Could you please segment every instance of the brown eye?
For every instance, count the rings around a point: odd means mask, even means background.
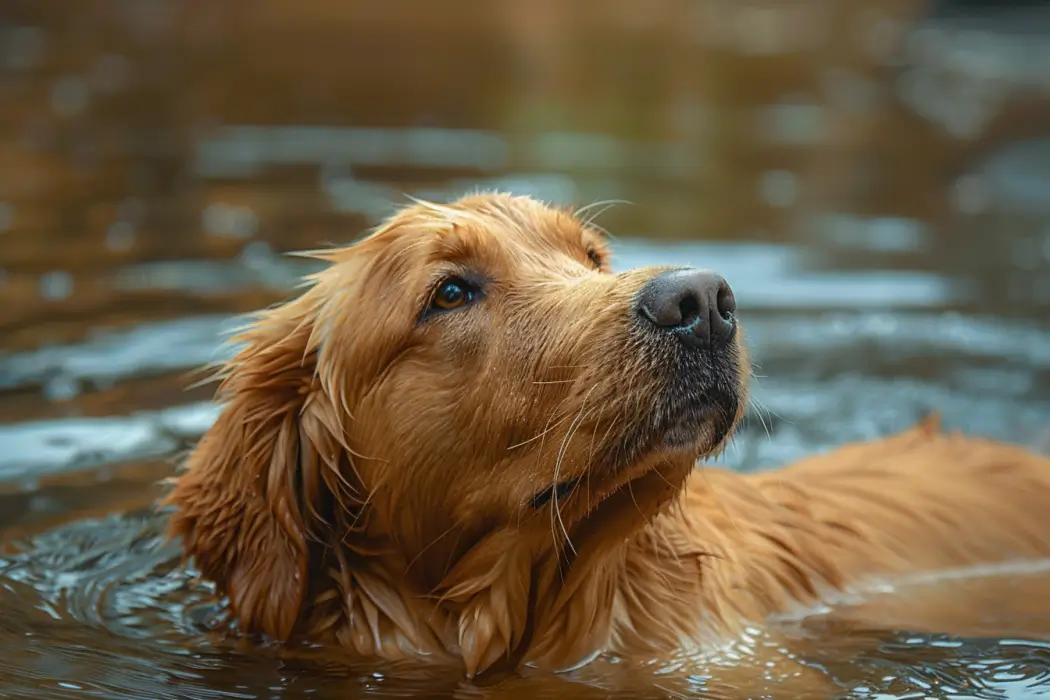
[[[447,311],[459,308],[473,300],[476,290],[461,278],[453,277],[442,282],[437,288],[431,303],[433,308]]]
[[[601,255],[597,251],[592,249],[588,249],[587,254],[589,261],[593,264],[596,269],[601,269],[603,266],[603,261]]]
[[[443,279],[433,288],[426,306],[421,310],[417,323],[425,323],[431,318],[466,308],[482,299],[484,295],[480,283],[471,281],[459,276],[448,276]]]

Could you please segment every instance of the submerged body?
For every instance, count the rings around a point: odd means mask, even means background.
[[[677,268],[643,268],[612,274],[601,234],[579,217],[524,198],[482,194],[448,205],[416,204],[357,245],[316,254],[331,263],[302,296],[263,315],[239,337],[246,345],[221,373],[225,410],[194,452],[166,502],[176,507],[171,527],[203,573],[227,596],[239,630],[283,641],[321,642],[361,658],[460,665],[471,675],[500,666],[563,669],[606,651],[634,659],[661,657],[684,648],[710,648],[775,615],[824,602],[866,578],[1050,556],[1046,509],[1050,502],[1050,460],[1013,446],[942,433],[933,420],[888,439],[853,445],[771,472],[745,475],[694,465],[723,449],[746,404],[749,367],[729,283],[713,273]],[[942,601],[942,607],[924,605],[908,618],[916,628],[964,625],[965,601]]]

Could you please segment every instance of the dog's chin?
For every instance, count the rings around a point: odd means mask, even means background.
[[[715,456],[723,449],[741,416],[745,390],[739,383],[737,373],[725,370],[717,375],[717,379],[707,376],[705,381],[691,383],[688,376],[682,376],[672,383],[652,408],[648,422],[650,429],[647,443],[640,451],[689,456],[695,461]]]
[[[724,447],[738,419],[737,399],[734,395],[721,397],[721,402],[685,406],[670,420],[663,420],[659,430],[651,423],[648,432],[634,434],[635,442],[623,441],[615,451],[620,459],[593,463],[588,474],[553,484],[533,497],[531,503],[533,510],[539,510],[554,501],[562,511],[563,522],[571,529],[574,546],[587,540],[583,533],[601,529],[607,534],[617,528],[628,528],[618,534],[625,536],[664,511],[685,485],[697,461],[717,455]],[[618,517],[629,511],[631,518]]]
[[[645,414],[631,424],[629,430],[616,440],[610,440],[598,456],[591,468],[593,473],[615,482],[628,473],[634,473],[639,466],[657,459],[690,457],[694,462],[714,456],[723,449],[740,418],[743,391],[721,386],[712,391],[669,391],[648,406]]]
[[[693,412],[686,412],[667,430],[662,439],[657,442],[656,449],[663,452],[687,455],[696,460],[701,460],[716,456],[723,450],[736,425],[738,411],[736,399],[723,405],[708,407],[699,411],[699,417]]]
[[[692,395],[665,405],[656,404],[647,420],[639,421],[633,430],[591,467],[591,485],[602,484],[598,491],[611,493],[638,480],[654,469],[665,468],[672,463],[691,468],[696,462],[716,456],[724,449],[739,419],[740,396],[735,391]]]
[[[726,371],[718,376],[722,380],[691,382],[688,374],[681,374],[648,406],[644,414],[631,423],[627,433],[608,440],[589,465],[586,473],[550,485],[531,497],[531,508],[540,509],[552,501],[574,508],[574,502],[585,500],[593,506],[626,488],[638,486],[654,472],[683,470],[683,476],[699,461],[716,456],[724,449],[740,417],[745,391],[734,371]],[[581,515],[591,509],[577,503]],[[667,478],[658,474],[660,483],[668,484]]]

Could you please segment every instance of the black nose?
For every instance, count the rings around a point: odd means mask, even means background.
[[[639,316],[661,330],[676,333],[685,344],[695,347],[718,347],[733,337],[736,323],[734,315],[736,308],[734,295],[727,281],[721,276],[713,272],[686,268],[663,273],[648,281],[641,289],[637,299],[636,310]]]

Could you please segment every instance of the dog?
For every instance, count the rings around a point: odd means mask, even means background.
[[[776,615],[819,604],[869,578],[1049,556],[1050,459],[1011,445],[942,432],[935,419],[885,439],[850,445],[777,470],[745,474],[696,464],[723,451],[745,409],[751,372],[733,290],[718,273],[690,268],[654,267],[612,273],[606,236],[582,216],[523,197],[486,192],[444,204],[415,201],[354,245],[309,253],[327,264],[295,299],[262,313],[235,338],[240,350],[218,373],[223,411],[192,452],[163,503],[171,508],[170,531],[205,578],[217,584],[238,635],[336,648],[366,660],[448,665],[473,676],[497,667],[560,670],[577,666],[602,653],[637,659],[711,648]]]

